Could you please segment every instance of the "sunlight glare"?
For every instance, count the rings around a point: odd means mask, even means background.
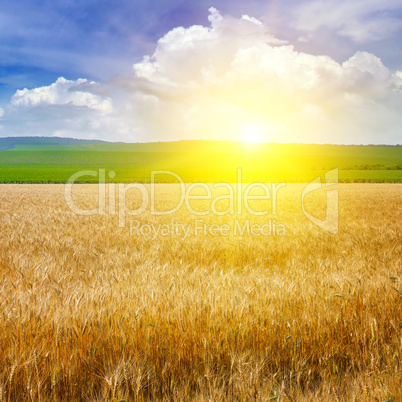
[[[263,142],[263,132],[262,128],[257,125],[253,124],[248,124],[243,127],[242,132],[242,139],[244,142],[251,143],[256,143]]]

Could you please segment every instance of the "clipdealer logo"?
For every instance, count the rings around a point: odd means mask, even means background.
[[[196,219],[190,223],[183,223],[171,218],[170,222],[157,224],[143,223],[137,219],[130,219],[130,234],[132,235],[152,238],[154,240],[159,237],[177,237],[182,240],[186,240],[191,235],[195,237],[201,236],[206,237],[251,237],[286,236],[286,225],[279,223],[274,219],[269,219],[263,223],[255,223],[248,219],[244,220],[236,219],[228,223],[221,224],[208,222],[202,219]]]
[[[287,183],[242,183],[242,169],[238,168],[237,173],[237,182],[233,184],[221,182],[212,184],[202,183],[193,183],[186,185],[182,178],[177,173],[170,171],[151,171],[149,184],[137,183],[107,183],[105,169],[80,171],[71,176],[66,184],[64,194],[66,203],[70,210],[78,215],[86,216],[95,215],[118,215],[118,225],[121,229],[127,225],[127,217],[139,217],[148,211],[151,216],[166,216],[173,215],[184,207],[195,218],[211,215],[220,216],[240,216],[245,212],[252,216],[277,216],[278,196],[281,189],[287,186]],[[319,177],[310,182],[303,188],[301,200],[302,213],[315,225],[327,232],[334,234],[338,233],[339,221],[339,213],[338,190],[330,187],[338,183],[338,168],[325,173],[326,207],[326,219],[320,219],[308,212],[305,206],[305,196],[324,187]],[[86,176],[98,178],[98,206],[91,209],[84,209],[75,204],[73,197],[73,188],[79,179]],[[160,175],[170,175],[179,186],[180,197],[175,206],[166,210],[157,210],[157,201],[156,178]],[[254,236],[263,235],[283,235],[286,231],[283,224],[277,223],[275,219],[270,219],[262,224],[252,223],[246,220],[241,226],[239,220],[234,219],[232,230],[233,235],[248,233]],[[194,221],[193,230],[195,234],[203,233],[207,235],[226,235],[227,229],[225,225],[209,224],[203,221],[203,230],[197,229]],[[179,226],[174,229],[169,229],[169,225],[164,227],[158,226],[149,229],[146,222],[141,231],[142,235],[156,233],[165,234],[177,233]],[[137,191],[139,196],[140,204],[137,209],[132,209],[127,206],[127,193],[132,190]],[[204,210],[194,209],[191,204],[192,201],[208,201],[209,208]],[[130,219],[130,232],[139,232],[140,224],[139,220]],[[266,208],[262,210],[255,210],[252,206],[252,201],[264,201]],[[107,175],[108,179],[113,179],[117,176],[114,171],[110,171]],[[213,195],[215,189],[223,190],[223,194]],[[226,209],[218,208],[225,201]],[[260,191],[258,195],[252,192],[256,189]],[[179,229],[185,234],[186,230]]]
[[[338,168],[337,168],[325,173],[325,185],[323,186],[319,177],[316,178],[305,186],[303,190],[301,204],[304,215],[313,223],[325,231],[333,234],[337,234],[339,230],[339,189],[331,187],[338,184],[338,174],[339,176]],[[325,188],[326,196],[326,204],[325,209],[326,213],[324,219],[320,219],[307,212],[305,208],[305,199],[306,195],[323,188]]]

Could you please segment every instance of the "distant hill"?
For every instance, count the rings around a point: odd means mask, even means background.
[[[28,146],[30,145],[41,146],[72,145],[80,145],[103,144],[107,144],[107,141],[97,140],[86,140],[70,138],[52,137],[6,137],[4,138],[0,138],[0,150],[7,150],[15,148],[18,145],[22,145]]]
[[[304,153],[306,149],[310,152],[328,152],[332,153],[334,149],[342,149],[342,152],[350,152],[354,153],[356,149],[363,150],[371,149],[377,153],[380,148],[389,148],[400,149],[402,145],[374,145],[372,144],[364,145],[314,144],[292,143],[269,143],[247,144],[241,141],[209,140],[190,140],[164,141],[140,143],[136,142],[129,143],[123,142],[115,142],[99,140],[91,140],[70,138],[52,137],[6,137],[0,139],[0,152],[17,148],[22,151],[56,150],[65,151],[69,150],[86,151],[106,151],[111,152],[115,151],[128,152],[192,152],[219,153],[223,152],[228,153],[243,153],[245,149],[255,148],[258,152],[269,153],[290,153]]]

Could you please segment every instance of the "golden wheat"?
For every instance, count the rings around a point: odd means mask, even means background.
[[[300,210],[300,186],[289,186],[279,200],[276,222],[286,226],[286,236],[218,236],[190,233],[185,240],[176,235],[140,236],[130,232],[129,221],[135,219],[136,224],[169,224],[172,216],[157,217],[147,212],[137,217],[128,217],[125,227],[119,228],[117,215],[77,216],[65,205],[63,185],[0,185],[1,246],[0,251],[0,337],[0,400],[145,400],[214,401],[251,400],[306,401],[315,400],[396,401],[402,398],[401,354],[402,308],[401,302],[402,210],[402,185],[340,185],[340,225],[338,235],[326,233],[307,220]],[[97,189],[95,185],[77,185],[73,191],[76,202],[89,207],[96,201]],[[175,185],[158,185],[158,208],[171,204],[178,194]],[[236,217],[208,215],[202,218],[206,224],[236,224]],[[193,224],[196,218],[182,207],[173,217],[178,222]],[[321,214],[322,194],[305,201],[316,214]],[[267,218],[248,216],[244,211],[240,219],[263,223]],[[128,197],[128,205],[138,204],[134,190]]]

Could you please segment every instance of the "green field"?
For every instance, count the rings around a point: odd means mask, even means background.
[[[115,177],[108,181],[123,182],[149,182],[151,171],[164,170],[172,171],[180,175],[185,182],[234,182],[238,180],[237,171],[242,168],[242,181],[281,182],[303,182],[310,181],[331,169],[339,168],[339,181],[344,182],[402,182],[402,146],[389,146],[282,144],[247,144],[239,142],[217,141],[189,141],[127,144],[121,143],[107,143],[68,139],[55,139],[45,138],[27,139],[0,139],[0,183],[65,183],[70,176],[78,171],[105,169],[116,173]],[[156,178],[161,182],[171,182],[176,180],[170,175],[160,175]],[[84,176],[77,181],[84,182],[96,182],[98,177]]]

